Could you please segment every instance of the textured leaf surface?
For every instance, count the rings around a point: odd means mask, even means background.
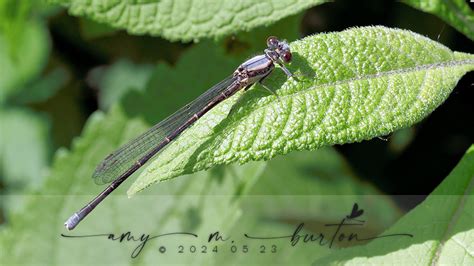
[[[364,246],[351,248],[338,252],[314,263],[316,265],[378,265],[382,264],[411,265],[474,265],[474,230],[472,220],[474,213],[474,146],[471,147],[461,161],[440,186],[435,189],[426,200],[402,218],[391,228],[381,235],[400,233],[414,233],[414,238],[400,238],[396,239],[390,238],[380,238]]]
[[[124,29],[133,34],[145,34],[158,35],[170,40],[189,41],[212,37],[220,37],[241,31],[248,31],[256,27],[273,23],[283,18],[297,13],[310,7],[326,2],[325,0],[275,0],[255,1],[215,0],[195,1],[187,0],[183,1],[163,0],[130,1],[112,0],[93,0],[89,1],[75,0],[48,0],[52,3],[58,3],[66,6],[71,14],[79,16],[86,16],[99,22],[107,23],[115,27]]]
[[[425,12],[433,14],[439,17],[452,26],[464,34],[472,40],[474,40],[474,12],[468,5],[467,1],[461,0],[402,0],[407,4]]]
[[[270,88],[277,89],[278,98],[263,91],[254,89],[227,100],[212,110],[159,154],[127,192],[131,195],[158,181],[209,168],[216,165],[238,161],[244,163],[253,160],[266,160],[296,150],[311,150],[322,146],[354,142],[370,139],[411,125],[423,119],[445,100],[463,75],[474,68],[474,55],[454,52],[436,42],[409,31],[378,27],[352,28],[338,33],[314,35],[291,44],[294,54],[294,61],[289,68],[298,74],[307,76],[299,81],[288,79],[277,69],[265,82]],[[239,96],[240,100],[233,106]]]

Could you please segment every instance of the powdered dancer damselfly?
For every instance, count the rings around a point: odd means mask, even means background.
[[[97,167],[93,175],[95,181],[102,184],[112,182],[109,186],[79,211],[73,214],[65,223],[66,228],[70,230],[74,229],[80,221],[86,217],[93,209],[130,176],[183,132],[210,110],[218,104],[242,89],[246,90],[256,82],[262,82],[273,70],[277,63],[290,78],[292,73],[283,65],[291,61],[292,55],[288,44],[272,36],[267,39],[268,48],[264,50],[264,54],[256,56],[246,61],[237,68],[233,74],[211,88],[196,99],[156,125],[143,134],[129,142],[105,158]]]

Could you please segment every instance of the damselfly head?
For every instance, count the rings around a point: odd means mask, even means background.
[[[274,36],[270,36],[267,40],[267,44],[268,48],[276,53],[279,59],[280,59],[285,63],[289,63],[292,59],[292,54],[289,46],[287,42],[278,40],[279,39]]]

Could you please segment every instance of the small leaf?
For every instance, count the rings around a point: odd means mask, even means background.
[[[11,95],[20,93],[26,83],[37,76],[46,64],[49,53],[50,43],[46,27],[40,19],[33,19],[22,17],[26,15],[12,15],[9,6],[19,4],[15,1],[0,1],[0,64],[2,67],[2,72],[0,80],[0,104],[5,102]],[[29,1],[20,1],[26,3]]]
[[[458,81],[465,73],[474,69],[474,55],[453,52],[441,44],[409,31],[379,27],[352,28],[338,33],[313,35],[291,44],[294,55],[294,61],[289,68],[298,75],[315,76],[301,81],[289,79],[277,69],[265,81],[267,86],[277,90],[278,98],[261,90],[251,89],[246,94],[241,93],[218,105],[159,154],[127,192],[132,195],[153,183],[196,171],[208,169],[213,166],[237,161],[243,163],[253,160],[265,160],[296,150],[311,150],[327,145],[357,142],[388,134],[398,129],[410,126],[427,116],[448,97]],[[239,96],[239,104],[233,105]],[[233,112],[229,115],[231,107]]]
[[[474,260],[472,249],[474,234],[472,219],[474,215],[474,144],[451,173],[420,205],[400,219],[394,226],[380,236],[403,233],[413,234],[413,238],[399,238],[381,237],[366,245],[347,249],[337,252],[323,259],[316,261],[314,265],[378,265],[382,264],[405,265],[474,265]]]
[[[109,24],[114,27],[124,29],[133,34],[148,34],[156,36],[161,36],[169,40],[194,41],[205,38],[217,38],[241,31],[248,31],[256,27],[267,25],[311,7],[328,1],[325,0],[312,0],[308,1],[300,0],[268,0],[264,1],[206,0],[195,1],[151,0],[136,2],[109,0],[86,1],[78,0],[48,0],[52,3],[62,4],[68,8],[70,13],[77,16],[86,16],[99,22]]]
[[[433,14],[439,17],[465,35],[472,40],[474,40],[474,13],[465,0],[403,0],[403,2],[413,7],[423,11],[429,13]]]
[[[126,59],[122,59],[109,66],[103,66],[93,69],[88,76],[89,83],[95,87],[100,87],[99,105],[102,110],[108,110],[112,104],[119,101],[121,97],[131,90],[143,90],[150,77],[153,72],[153,66],[148,64],[137,65]]]
[[[0,136],[0,175],[7,186],[7,189],[11,192],[17,193],[23,189],[30,188],[37,188],[46,172],[50,159],[50,146],[48,141],[50,133],[49,130],[50,125],[48,119],[27,109],[15,108],[0,108],[0,123],[1,127]]]
[[[408,127],[410,128],[405,128],[397,131],[390,135],[389,140],[388,138],[389,143],[389,147],[392,153],[395,154],[400,154],[410,145],[414,138],[416,134],[415,135],[416,129],[413,127]]]
[[[17,104],[34,103],[45,101],[54,95],[63,87],[69,79],[70,75],[67,70],[62,67],[57,67],[47,73],[42,77],[33,81],[26,85],[24,90],[13,96],[11,101]]]

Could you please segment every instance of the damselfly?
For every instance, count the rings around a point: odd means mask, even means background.
[[[293,77],[291,73],[283,64],[291,62],[292,54],[289,46],[285,41],[281,41],[272,36],[267,39],[268,48],[264,50],[264,54],[256,56],[244,62],[235,70],[233,74],[214,86],[197,98],[144,133],[123,146],[105,158],[97,167],[93,175],[95,181],[102,184],[112,182],[109,186],[85,206],[69,218],[65,223],[66,228],[70,230],[74,229],[80,221],[86,217],[92,210],[130,176],[183,132],[210,110],[218,104],[242,89],[246,90],[255,83],[258,82],[264,86],[261,82],[272,72],[277,63],[288,77]]]

